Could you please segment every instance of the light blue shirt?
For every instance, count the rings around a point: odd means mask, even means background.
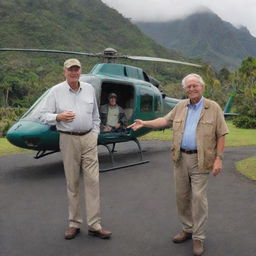
[[[40,119],[41,122],[51,125],[56,125],[57,129],[62,131],[77,132],[83,132],[93,129],[91,130],[99,134],[99,129],[100,121],[96,98],[94,89],[92,85],[84,82],[80,82],[80,87],[77,91],[73,91],[68,84],[67,81],[61,82],[63,83],[58,84],[51,88],[44,106],[42,109]],[[56,115],[64,111],[73,111],[75,114],[75,119],[71,122],[56,122]]]
[[[194,105],[191,104],[191,102],[188,106],[188,111],[185,126],[184,132],[181,144],[181,148],[189,150],[193,150],[197,149],[196,138],[196,130],[197,126],[200,116],[203,106],[204,100],[203,96],[198,103]]]

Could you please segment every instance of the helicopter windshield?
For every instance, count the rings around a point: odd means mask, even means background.
[[[24,120],[35,121],[40,122],[40,118],[39,120],[41,110],[44,105],[45,102],[50,91],[50,89],[49,89],[31,106],[30,109],[20,118]]]

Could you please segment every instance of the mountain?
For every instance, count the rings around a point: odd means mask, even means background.
[[[237,28],[230,23],[222,20],[219,16],[208,10],[206,10],[191,15],[186,18],[172,21],[156,23],[157,22],[138,22],[136,24],[141,30],[163,46],[172,49],[180,51],[183,55],[197,58],[201,58],[208,63],[209,63],[218,70],[224,67],[233,70],[239,67],[242,60],[248,56],[256,56],[256,40],[245,27]]]
[[[102,52],[105,48],[110,47],[114,48],[123,54],[132,55],[140,55],[160,57],[189,61],[189,59],[183,57],[175,51],[165,48],[143,33],[129,19],[125,18],[115,10],[109,7],[100,0],[28,0],[0,0],[0,15],[1,19],[0,28],[0,48],[5,48],[9,47],[18,48],[27,48],[50,49],[73,51],[94,52]],[[3,94],[9,95],[10,100],[9,105],[29,106],[41,93],[44,89],[49,87],[63,79],[62,70],[62,66],[65,59],[73,56],[71,55],[36,53],[0,52],[0,106],[4,103]],[[183,75],[194,69],[190,67],[170,64],[158,64],[147,62],[124,61],[125,63],[142,67],[147,72],[154,76],[163,83],[173,82],[178,83]],[[84,73],[90,71],[94,64],[100,61],[99,59],[78,56],[82,63]]]
[[[143,53],[154,54],[162,54],[168,52],[140,32],[131,22],[116,11],[110,8],[99,0],[72,0],[68,1],[60,0],[8,0],[0,0],[0,14],[1,18],[0,31],[0,47],[23,47],[34,48],[38,47],[49,48],[56,48],[69,50],[100,51],[107,47],[113,47],[130,50],[137,52],[141,49]],[[173,51],[173,56],[179,57]]]

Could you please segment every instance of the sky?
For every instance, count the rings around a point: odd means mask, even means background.
[[[207,7],[219,16],[222,20],[227,21],[238,27],[243,26],[247,27],[251,34],[256,38],[256,0],[102,0],[102,2],[115,9],[125,17],[130,18],[134,21],[164,21],[182,18],[187,16],[193,13],[202,6]]]

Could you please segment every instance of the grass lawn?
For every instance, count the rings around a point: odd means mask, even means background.
[[[256,157],[251,157],[240,161],[236,163],[236,167],[239,171],[241,173],[247,177],[251,179],[256,181]]]
[[[0,138],[0,157],[6,155],[12,154],[16,154],[32,152],[31,150],[30,150],[19,148],[15,146],[14,146],[8,142],[6,138]]]
[[[256,146],[256,129],[247,129],[237,128],[229,121],[228,120],[227,125],[228,123],[229,133],[226,138],[226,146]]]

